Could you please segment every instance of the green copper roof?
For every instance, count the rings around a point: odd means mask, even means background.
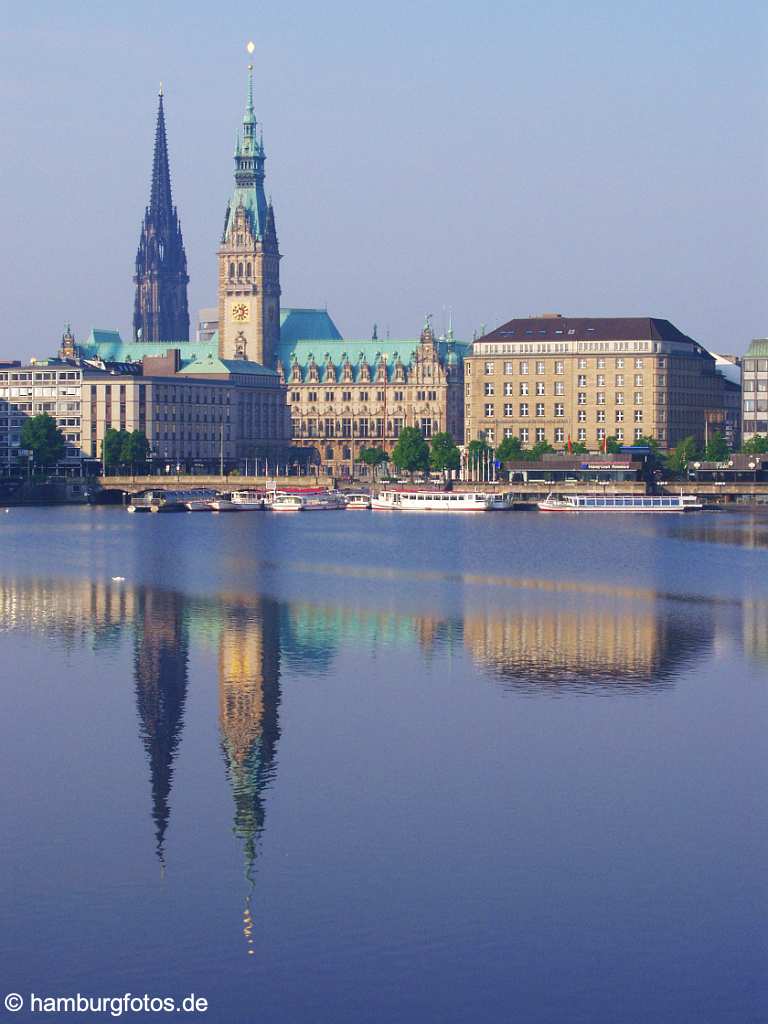
[[[382,339],[375,340],[325,339],[314,338],[288,343],[282,340],[278,348],[278,357],[281,361],[288,381],[292,365],[297,361],[303,371],[313,358],[317,364],[323,381],[323,369],[329,360],[334,364],[340,384],[340,370],[347,359],[352,366],[354,382],[358,381],[360,366],[366,361],[373,376],[381,357],[386,359],[389,380],[393,377],[394,368],[399,360],[405,367],[411,362],[420,342],[419,338],[402,340]],[[463,343],[438,340],[436,344],[439,356],[449,364],[453,364],[464,357],[469,346]]]
[[[287,308],[281,310],[280,323],[280,348],[286,345],[292,345],[303,339],[319,339],[338,340],[342,337],[331,317],[326,310],[309,308]]]
[[[149,342],[145,341],[123,342],[118,331],[110,330],[92,329],[88,337],[78,346],[85,358],[99,358],[107,362],[138,362],[148,355],[165,355],[168,350],[179,348],[182,362],[190,361],[218,353],[218,339],[217,335],[206,341],[199,342],[190,340]]]
[[[217,355],[209,354],[203,358],[199,358],[188,364],[183,365],[181,372],[185,374],[241,374],[256,375],[273,380],[278,376],[276,372],[258,363],[245,360],[223,360]]]
[[[764,357],[768,356],[768,339],[754,339],[751,343],[746,355],[748,357]]]

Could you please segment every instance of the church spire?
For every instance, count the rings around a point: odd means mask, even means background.
[[[145,212],[137,255],[134,281],[136,288],[133,323],[135,340],[150,341],[189,340],[189,318],[187,298],[187,265],[181,230],[176,209],[173,204],[165,122],[163,89],[161,84],[159,92],[151,177],[150,200]]]

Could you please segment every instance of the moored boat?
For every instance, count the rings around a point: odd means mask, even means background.
[[[268,504],[269,509],[278,512],[313,511],[321,511],[336,510],[344,507],[343,499],[338,493],[320,488],[321,489],[306,489],[301,492],[276,492]]]
[[[391,510],[399,511],[461,513],[489,511],[492,507],[493,495],[481,492],[434,490],[397,488],[383,490],[373,497],[371,503],[372,509],[380,511]]]
[[[348,510],[371,510],[371,499],[370,495],[363,493],[348,493],[344,495],[344,507]]]
[[[246,489],[233,492],[231,496],[232,504],[242,511],[261,510],[265,509],[265,492],[252,489]]]
[[[231,500],[231,496],[227,495],[220,495],[209,503],[213,512],[219,512],[240,511],[239,506]]]
[[[546,512],[583,512],[665,514],[701,510],[702,506],[694,496],[682,495],[658,495],[580,494],[557,496],[550,493],[544,501],[538,503],[539,510]]]

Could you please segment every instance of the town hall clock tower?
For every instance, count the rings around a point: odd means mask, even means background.
[[[222,359],[245,359],[273,368],[280,334],[280,313],[279,252],[272,204],[267,202],[264,189],[265,155],[262,136],[258,134],[253,102],[253,65],[249,65],[248,98],[243,123],[242,134],[238,134],[235,151],[235,187],[227,207],[221,243],[218,252],[218,290],[219,354]]]

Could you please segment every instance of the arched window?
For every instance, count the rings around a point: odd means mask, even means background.
[[[238,278],[242,278],[243,276],[243,264],[239,262],[238,267]]]
[[[249,261],[246,266],[246,275],[248,279],[250,279],[252,275],[252,265],[250,261]]]
[[[229,276],[231,280],[235,278],[235,266],[234,262],[230,262],[229,267]]]

